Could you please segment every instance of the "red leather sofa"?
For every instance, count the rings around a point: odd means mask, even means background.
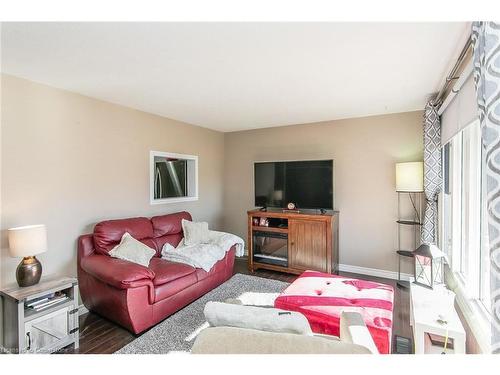
[[[191,220],[191,216],[187,211],[173,214],[153,217],[149,219],[143,217],[104,221],[97,224],[94,229],[94,233],[79,236],[78,243],[77,268],[81,298],[87,308],[117,323],[136,334],[146,330],[232,277],[235,253],[234,245],[227,253],[225,257],[216,263],[208,273],[202,269],[196,269],[188,265],[164,260],[160,256],[163,245],[167,242],[176,247],[183,237],[181,219]],[[157,251],[156,256],[152,258],[148,267],[111,257],[108,252],[120,242],[122,235],[126,232]]]

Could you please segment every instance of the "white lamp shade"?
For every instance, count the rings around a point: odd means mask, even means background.
[[[401,192],[423,192],[423,162],[409,162],[405,163],[396,163],[396,191]]]
[[[24,257],[33,256],[47,251],[47,237],[45,225],[29,225],[31,226],[26,226],[8,229],[8,236],[10,253],[12,257]]]

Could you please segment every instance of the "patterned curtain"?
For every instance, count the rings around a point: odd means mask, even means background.
[[[487,191],[486,198],[487,202],[490,257],[491,301],[492,311],[492,353],[500,353],[500,24],[489,22],[474,22],[472,26],[472,37],[474,53],[474,78],[476,89],[482,133],[482,140],[485,153],[486,165]]]
[[[442,177],[441,164],[441,126],[436,104],[431,100],[426,104],[424,115],[424,191],[426,199],[426,203],[424,219],[421,234],[421,243],[437,243],[438,195],[441,188]]]

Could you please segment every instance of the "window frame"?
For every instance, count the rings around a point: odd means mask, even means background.
[[[481,235],[484,203],[482,190],[484,181],[483,158],[480,136],[479,122],[477,118],[461,130],[447,143],[449,150],[449,159],[447,165],[443,164],[443,168],[449,167],[449,174],[443,169],[443,175],[448,175],[451,197],[443,197],[448,206],[444,207],[441,217],[441,229],[444,234],[441,245],[448,254],[450,261],[450,268],[457,277],[469,290],[468,294],[477,299],[480,293],[477,287],[482,283],[474,279],[482,276],[479,271],[483,239]],[[470,167],[474,163],[479,164],[479,170]],[[451,232],[451,246],[443,242],[448,240]],[[471,220],[472,214],[476,217],[477,221]],[[479,144],[473,144],[474,140]],[[445,147],[443,145],[443,155]]]
[[[150,151],[150,202],[151,205],[175,203],[194,201],[197,201],[199,198],[198,194],[199,190],[198,177],[198,156],[194,155],[157,151]],[[186,185],[187,192],[187,196],[155,199],[155,157],[160,157],[182,159],[187,160],[187,187]]]
[[[483,352],[489,352],[490,346],[490,326],[491,314],[488,302],[489,295],[485,296],[484,285],[489,285],[489,274],[485,273],[483,267],[485,252],[489,252],[484,234],[487,229],[485,196],[485,174],[484,151],[482,146],[480,125],[478,119],[474,119],[449,140],[447,144],[450,150],[448,164],[443,163],[443,177],[446,172],[446,165],[450,170],[449,178],[451,197],[446,197],[444,191],[442,199],[443,204],[440,216],[440,229],[444,235],[440,238],[441,246],[447,253],[450,260],[446,274],[446,283],[456,294],[456,300],[475,335],[477,341]],[[480,152],[475,157],[480,166],[479,170],[471,171],[471,158],[472,152]],[[474,228],[471,225],[470,214],[475,212],[478,216],[479,226]],[[474,241],[478,243],[474,254],[471,250]],[[463,250],[467,252],[468,260],[462,256]],[[473,238],[469,237],[472,229],[476,231]],[[470,188],[473,183],[478,183],[474,190]],[[450,231],[452,244],[448,245]],[[473,265],[469,259],[474,256]],[[472,145],[474,138],[478,144]],[[470,171],[463,172],[467,167]],[[445,145],[442,149],[444,156]],[[470,126],[477,126],[471,130]],[[473,149],[476,145],[480,149]],[[456,173],[457,168],[461,173]],[[459,225],[455,222],[459,219]],[[477,133],[471,134],[472,130]]]

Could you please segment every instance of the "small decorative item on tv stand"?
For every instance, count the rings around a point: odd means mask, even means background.
[[[289,202],[286,209],[283,209],[283,212],[289,212],[298,213],[300,212],[297,208],[295,203],[291,202]]]
[[[259,221],[259,226],[265,226],[265,227],[269,226],[269,220],[267,218],[261,217]]]

